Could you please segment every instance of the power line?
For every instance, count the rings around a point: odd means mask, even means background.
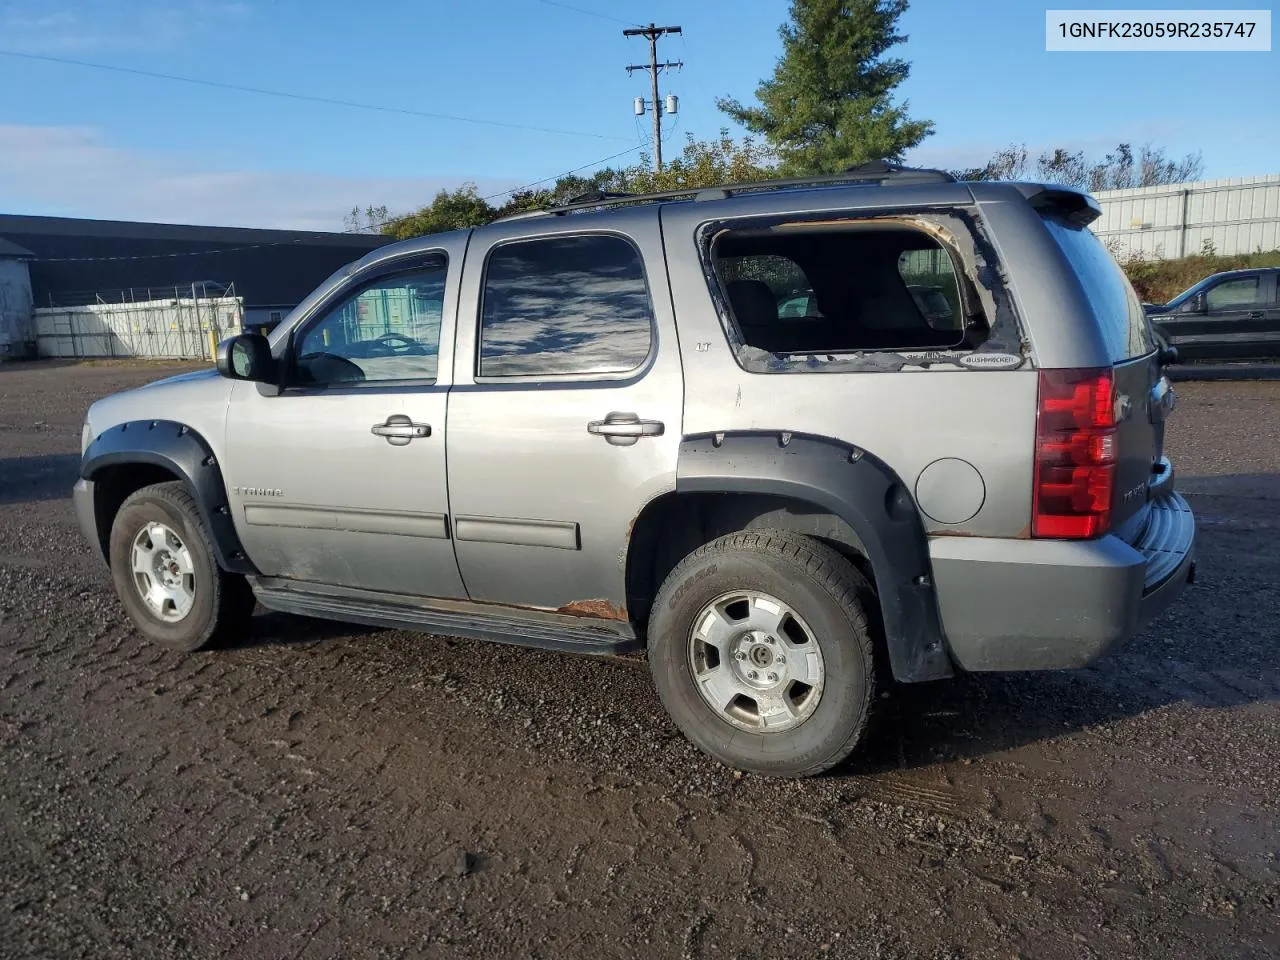
[[[598,139],[623,140],[628,138],[619,136],[543,127],[511,122],[462,116],[296,93],[151,71],[96,62],[0,49],[0,56],[98,69],[155,79],[160,79],[241,92],[350,108],[512,129]]]
[[[628,26],[635,25],[635,21],[630,21],[610,15],[560,2],[560,0],[537,0],[537,2],[586,15],[595,17],[617,23],[621,23]]]
[[[614,154],[555,175],[482,198],[486,201],[502,196],[516,193],[545,183],[552,182],[593,167],[597,167],[612,160],[644,148],[648,144],[640,143]]]

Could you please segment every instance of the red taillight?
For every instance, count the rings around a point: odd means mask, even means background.
[[[1112,371],[1105,369],[1053,369],[1040,371],[1033,500],[1032,536],[1042,538],[1088,539],[1102,535],[1109,527],[1117,454]]]

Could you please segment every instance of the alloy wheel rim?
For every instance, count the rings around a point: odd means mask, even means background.
[[[195,578],[191,555],[187,545],[171,527],[159,522],[149,522],[141,529],[134,539],[131,551],[131,566],[134,584],[139,596],[151,614],[166,623],[175,623],[186,617],[193,607],[195,595]]]
[[[688,644],[689,667],[700,696],[718,717],[740,729],[769,734],[790,731],[808,719],[818,707],[825,681],[825,664],[815,633],[789,605],[763,592],[744,590],[724,594],[704,606],[693,621]]]

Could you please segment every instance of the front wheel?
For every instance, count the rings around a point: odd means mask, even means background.
[[[137,629],[150,640],[180,651],[194,651],[220,637],[245,628],[254,606],[254,597],[245,577],[220,570],[194,500],[183,483],[175,481],[146,486],[128,497],[114,517],[109,544],[109,563],[117,594]]]
[[[843,761],[855,749],[866,729],[875,697],[876,665],[865,606],[874,600],[867,582],[844,557],[812,538],[786,532],[728,534],[698,549],[677,565],[660,589],[649,624],[649,660],[658,694],[678,727],[698,748],[731,767],[777,776],[802,777],[817,774]]]

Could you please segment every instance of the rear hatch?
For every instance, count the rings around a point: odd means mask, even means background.
[[[1157,357],[1153,355],[1115,365],[1113,369],[1115,402],[1117,421],[1117,469],[1112,501],[1112,532],[1133,543],[1140,535],[1152,485],[1158,481],[1166,465],[1162,461],[1165,414],[1172,395],[1168,381],[1163,378]]]
[[[1153,483],[1159,483],[1169,466],[1163,460],[1164,422],[1172,403],[1172,389],[1163,375],[1156,344],[1141,302],[1122,270],[1100,240],[1089,229],[1048,212],[1045,223],[1082,282],[1112,361],[1116,459],[1109,531],[1133,543],[1142,535]]]

